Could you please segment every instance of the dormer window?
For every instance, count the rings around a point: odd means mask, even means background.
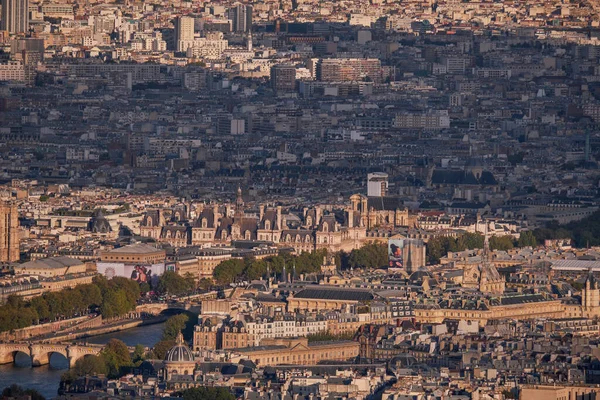
[[[203,218],[201,222],[202,229],[203,228],[207,228],[207,219],[205,218]]]
[[[266,230],[270,230],[271,228],[271,223],[268,219],[266,222],[265,220],[265,228]]]

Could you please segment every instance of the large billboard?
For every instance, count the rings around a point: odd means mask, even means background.
[[[389,264],[388,264],[390,268],[404,268],[405,254],[404,255],[405,239],[388,239],[388,258]]]
[[[155,283],[159,276],[165,272],[165,263],[151,264],[136,264],[114,263],[100,262],[96,264],[97,268],[97,272],[109,279],[110,279],[116,276],[130,278],[140,283],[144,282],[151,283]]]

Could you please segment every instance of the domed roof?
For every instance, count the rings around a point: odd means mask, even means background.
[[[427,271],[421,270],[417,270],[410,275],[409,280],[412,283],[418,282],[422,282],[423,281],[425,277],[430,278],[432,278],[431,274]]]
[[[181,332],[177,335],[177,344],[171,348],[168,352],[166,356],[165,361],[170,362],[194,362],[194,356],[189,348],[184,342]]]

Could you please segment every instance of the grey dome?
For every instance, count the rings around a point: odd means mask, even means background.
[[[183,342],[183,337],[180,332],[177,338],[177,344],[169,350],[166,356],[165,361],[170,362],[194,362],[194,357],[189,347]]]

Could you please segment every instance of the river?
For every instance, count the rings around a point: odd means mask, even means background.
[[[15,383],[25,388],[35,389],[48,399],[56,397],[61,377],[68,367],[68,362],[64,357],[58,354],[52,354],[50,364],[34,368],[31,367],[31,360],[25,354],[19,353],[16,359],[16,364],[12,364],[0,365],[0,392],[6,387]],[[157,324],[133,328],[125,331],[88,338],[87,343],[104,344],[114,338],[121,340],[129,346],[134,346],[137,344],[141,344],[146,347],[150,347],[160,340],[165,323]]]

